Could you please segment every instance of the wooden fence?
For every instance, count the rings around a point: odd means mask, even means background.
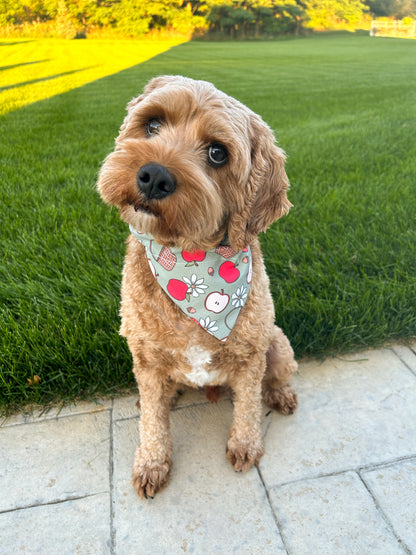
[[[370,36],[387,37],[415,38],[416,38],[416,23],[414,20],[410,23],[404,23],[401,21],[394,20],[388,21],[378,21],[374,20],[371,25]]]

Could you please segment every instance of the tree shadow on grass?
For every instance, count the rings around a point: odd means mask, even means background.
[[[20,82],[2,87],[0,87],[0,92],[4,92],[4,91],[35,84],[42,82],[48,81],[62,77],[63,77],[91,69],[93,66],[83,68],[60,73],[54,75],[48,76],[41,78]]]
[[[8,41],[0,41],[0,46],[9,46],[16,45],[20,44],[25,43],[35,42],[35,39],[32,39],[28,40],[23,40],[10,42]]]
[[[5,66],[1,66],[0,68],[0,72],[1,71],[9,70],[24,66],[36,64],[43,63],[50,61],[50,59],[42,59],[44,60],[39,60],[21,63]]]

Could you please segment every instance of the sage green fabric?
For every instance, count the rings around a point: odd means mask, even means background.
[[[140,233],[130,226],[130,231],[145,247],[149,264],[153,274],[162,288],[172,301],[176,303],[183,312],[197,324],[221,341],[226,341],[247,299],[250,287],[252,268],[252,259],[250,247],[237,252],[228,246],[219,246],[209,251],[196,250],[191,252],[185,251],[177,247],[166,247],[157,243],[152,236]]]

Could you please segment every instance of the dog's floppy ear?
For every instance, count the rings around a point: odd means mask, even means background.
[[[145,87],[142,94],[137,97],[132,99],[127,105],[127,114],[120,128],[118,137],[117,142],[123,139],[131,117],[134,110],[139,103],[150,93],[157,88],[161,87],[175,80],[177,78],[174,76],[167,75],[163,76],[156,77],[150,80]]]
[[[272,223],[288,212],[292,205],[287,198],[287,191],[289,187],[289,182],[284,167],[286,157],[282,149],[276,146],[273,133],[260,117],[253,114],[251,118],[251,170],[244,197],[237,211],[230,218],[228,229],[228,236],[231,247],[235,250],[240,250],[248,245],[261,231],[265,231]]]
[[[133,112],[136,105],[140,103],[145,96],[145,92],[137,97],[132,99],[126,106],[127,113],[119,130],[119,134],[116,140],[116,144],[124,138]]]

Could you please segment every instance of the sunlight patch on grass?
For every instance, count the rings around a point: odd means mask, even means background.
[[[0,115],[13,111],[25,105],[57,95],[85,84],[143,62],[183,42],[183,39],[173,39],[160,41],[152,40],[77,40],[73,41],[49,39],[39,40],[1,40],[0,45]]]

